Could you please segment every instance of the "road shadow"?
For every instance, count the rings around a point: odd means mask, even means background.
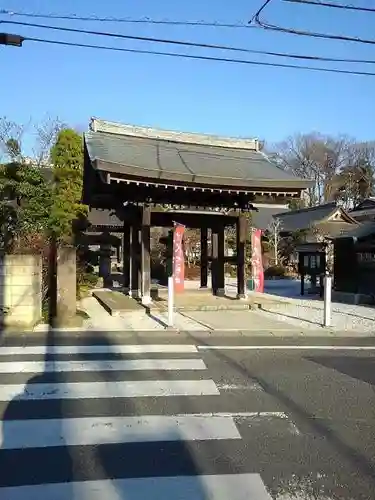
[[[50,328],[46,337],[46,348],[43,362],[44,366],[49,365],[48,370],[33,376],[24,383],[21,382],[13,387],[16,394],[12,395],[6,384],[1,387],[12,397],[7,405],[2,418],[2,440],[0,452],[0,484],[1,488],[29,485],[42,485],[47,479],[49,483],[58,482],[59,476],[58,471],[62,469],[69,475],[73,476],[73,466],[68,447],[62,438],[59,444],[59,454],[56,447],[46,447],[38,432],[43,434],[43,419],[48,418],[48,413],[53,410],[55,432],[63,436],[63,399],[53,399],[52,404],[48,404],[49,390],[53,392],[53,387],[46,387],[46,392],[41,394],[39,389],[47,380],[49,384],[63,383],[61,376],[54,371],[55,357],[53,353],[53,346],[56,334]],[[37,500],[37,497],[30,492],[24,491],[24,496],[18,496],[16,489],[6,490],[0,490],[0,499],[5,500],[20,499]],[[29,433],[28,423],[33,424],[33,429],[37,431],[36,435]],[[17,361],[23,361],[22,356],[14,356],[12,360]],[[65,493],[70,496],[72,492],[67,484]],[[20,428],[18,423],[24,421],[25,426]],[[38,446],[34,447],[32,442],[37,442]],[[35,399],[39,392],[40,398]],[[23,385],[23,390],[19,391]]]
[[[120,432],[116,437],[116,443],[99,444],[96,449],[97,472],[100,467],[102,479],[112,478],[112,487],[116,492],[115,499],[132,500],[135,486],[125,480],[138,478],[141,482],[145,498],[156,500],[167,498],[174,498],[181,493],[179,483],[171,481],[159,489],[158,482],[152,478],[160,478],[184,476],[197,478],[191,492],[195,500],[206,500],[206,494],[199,481],[199,471],[188,445],[177,430],[170,434],[169,441],[159,441],[157,435],[144,442],[129,442],[125,443]],[[111,399],[106,403],[110,409],[108,413],[115,416],[130,416],[141,417],[138,406],[135,402],[136,398],[122,398],[121,388],[119,387],[117,397]],[[123,354],[119,355],[105,332],[97,332],[96,337],[99,345],[108,347],[108,359],[135,359],[135,356]],[[128,380],[130,372],[104,371],[100,373],[102,379],[111,382],[117,382],[121,380]],[[118,401],[124,402],[123,409],[119,411]],[[130,379],[135,380],[140,378],[133,373]],[[159,373],[155,371],[153,379],[158,378]]]
[[[95,332],[95,346],[105,346],[106,355],[98,353],[63,355],[56,353],[55,346],[68,345],[67,338],[60,339],[58,333],[50,329],[46,337],[47,345],[43,362],[45,367],[40,373],[27,379],[21,392],[14,394],[3,412],[2,433],[3,438],[0,453],[0,500],[81,500],[86,497],[92,500],[123,500],[150,498],[157,500],[177,498],[181,486],[189,487],[193,500],[207,500],[206,490],[199,480],[199,471],[188,444],[183,440],[177,429],[171,432],[167,441],[160,441],[157,434],[144,442],[131,442],[128,429],[119,430],[113,435],[110,426],[112,417],[131,416],[139,417],[134,398],[124,397],[123,390],[118,382],[138,379],[136,375],[114,370],[61,372],[57,366],[59,360],[101,361],[134,359],[134,356],[120,354],[104,332]],[[101,427],[97,433],[97,442],[86,444],[72,441],[81,439],[68,424],[67,418],[101,417]],[[87,397],[79,400],[69,399],[69,384],[80,383],[92,384],[93,391],[97,382],[107,382],[112,385],[108,390],[108,397],[94,399],[87,385]],[[93,336],[75,339],[74,345],[90,347]],[[16,361],[31,361],[32,355],[23,360],[20,356],[12,358]],[[38,487],[25,489],[13,488],[26,485]],[[26,378],[21,374],[13,374],[20,381]],[[53,435],[47,429],[51,423],[53,418]],[[50,446],[56,439],[60,439],[59,446]],[[20,433],[20,420],[25,421],[25,426]],[[186,477],[181,484],[180,476]],[[130,480],[139,479],[137,484]],[[95,425],[88,420],[88,425]],[[164,482],[158,478],[165,478]]]

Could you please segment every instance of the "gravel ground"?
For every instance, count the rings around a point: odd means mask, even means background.
[[[278,303],[271,303],[262,307],[263,311],[276,315],[278,320],[289,321],[303,327],[316,329],[317,326],[322,326],[323,321],[324,301],[278,297]],[[370,332],[375,332],[375,308],[366,306],[353,305],[338,303],[332,303],[331,326],[332,330],[348,330],[352,331],[356,330]],[[265,294],[271,298],[271,295]]]

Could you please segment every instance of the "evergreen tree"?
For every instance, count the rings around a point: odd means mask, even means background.
[[[19,143],[14,139],[10,139],[7,144],[9,157],[11,162],[0,165],[0,207],[1,245],[2,249],[9,251],[16,247],[20,250],[30,250],[30,242],[40,239],[47,229],[49,222],[49,216],[51,205],[51,188],[41,168],[25,163],[22,157]]]
[[[87,214],[87,207],[81,203],[83,180],[83,144],[82,137],[75,131],[71,129],[63,129],[58,134],[57,139],[50,152],[50,158],[53,165],[54,180],[53,195],[53,200],[50,217],[50,229],[56,236],[60,242],[67,243],[72,243],[74,234],[74,222],[81,216]]]

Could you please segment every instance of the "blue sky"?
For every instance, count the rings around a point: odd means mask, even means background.
[[[142,55],[53,46],[26,42],[22,48],[0,47],[1,78],[0,83],[0,114],[21,122],[40,119],[47,114],[59,117],[74,126],[86,127],[91,116],[127,123],[171,129],[228,135],[257,137],[273,143],[297,132],[319,131],[330,134],[347,134],[362,140],[375,139],[374,121],[375,113],[375,77],[340,75],[180,59],[149,55]],[[62,2],[55,0],[3,0],[0,8],[38,13],[51,13],[163,19],[246,22],[261,4],[263,0],[215,0],[180,2],[169,0],[106,0],[66,0]],[[49,21],[58,25],[138,35],[177,38],[192,41],[224,44],[261,50],[273,50],[334,56],[375,59],[375,46],[310,39],[254,29],[238,30],[201,27],[161,26],[137,24],[93,23]],[[274,0],[263,16],[271,23],[303,29],[373,38],[375,15],[339,12],[335,10],[288,4],[279,0]],[[36,37],[155,50],[180,50],[195,54],[237,57],[233,52],[181,49],[145,42],[135,42],[6,25],[0,30]],[[254,61],[294,62],[262,56],[248,56]],[[375,72],[375,65],[359,65],[349,68]],[[375,7],[375,0],[359,0],[362,5]],[[29,18],[12,17],[12,20],[34,22]],[[3,21],[11,17],[1,15]]]

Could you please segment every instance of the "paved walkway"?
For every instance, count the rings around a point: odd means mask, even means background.
[[[302,298],[297,296],[298,282],[291,280],[266,281],[266,290],[274,292],[261,294],[249,292],[251,299],[262,304],[260,309],[255,311],[247,310],[208,310],[191,311],[187,308],[174,313],[174,330],[188,332],[216,332],[223,331],[244,333],[248,335],[293,336],[336,336],[341,337],[358,336],[375,337],[375,307],[358,306],[336,303],[332,303],[332,326],[328,328],[322,328],[323,316],[323,301],[306,296]],[[168,325],[167,310],[163,309],[152,308],[148,315],[144,309],[122,313],[117,316],[111,316],[92,296],[81,301],[80,308],[86,311],[90,318],[85,321],[84,329],[94,331],[129,331],[142,332],[149,331],[162,332],[166,330]],[[236,279],[227,278],[226,289],[229,296],[236,296]],[[186,289],[192,293],[199,288],[199,282],[186,282]],[[289,288],[291,297],[287,295]],[[243,301],[235,301],[239,304]],[[206,296],[198,294],[203,298]]]
[[[214,334],[228,332],[249,336],[290,337],[300,337],[326,336],[331,338],[335,336],[349,336],[353,334],[353,330],[336,331],[332,329],[323,329],[318,326],[306,328],[297,321],[295,325],[287,321],[281,321],[276,314],[263,311],[243,310],[235,311],[219,310],[215,311],[188,311],[174,314],[174,331],[183,332]],[[81,303],[80,307],[86,311],[91,318],[85,322],[85,329],[96,332],[105,331],[116,331],[153,332],[161,334],[167,330],[167,313],[155,310],[149,315],[144,311],[138,311],[130,313],[124,313],[114,317],[107,313],[94,298],[86,298]],[[355,332],[355,336],[369,336],[369,330]]]

